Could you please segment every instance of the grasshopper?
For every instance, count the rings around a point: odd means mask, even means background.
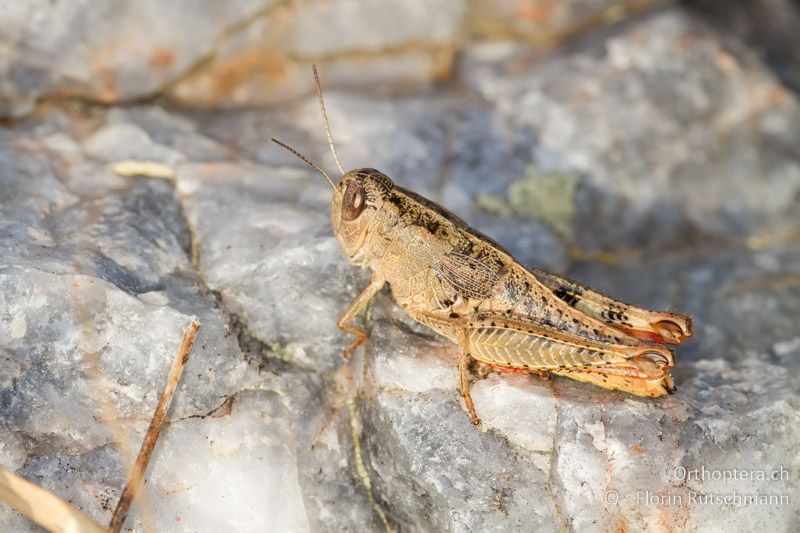
[[[316,67],[312,69],[331,154],[342,175],[336,183],[316,164],[296,150],[273,138],[274,142],[293,153],[323,175],[333,189],[332,228],[343,251],[353,265],[371,269],[372,281],[352,302],[338,320],[338,328],[357,337],[344,351],[345,358],[369,337],[353,320],[388,282],[396,303],[411,317],[459,346],[460,391],[473,424],[480,424],[470,393],[469,370],[472,359],[496,369],[538,374],[545,378],[552,374],[639,396],[659,397],[676,391],[669,371],[674,365],[673,352],[662,344],[680,344],[693,333],[692,317],[676,313],[651,311],[616,300],[586,286],[551,273],[524,267],[498,243],[469,227],[463,220],[435,203],[398,185],[377,169],[363,168],[344,172],[335,150]]]

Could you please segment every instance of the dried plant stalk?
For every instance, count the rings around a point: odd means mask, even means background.
[[[121,529],[137,491],[146,471],[150,458],[156,444],[180,379],[196,339],[200,326],[199,321],[193,321],[186,329],[167,378],[165,386],[136,460],[133,467],[127,484],[122,494],[112,517],[109,528],[114,533],[118,533]]]
[[[175,179],[176,175],[175,170],[171,167],[165,164],[154,161],[145,161],[125,160],[111,164],[110,169],[119,176],[126,177],[130,177],[141,176],[158,179],[162,179],[170,181]]]
[[[91,533],[107,533],[105,529],[88,516],[49,491],[5,469],[0,466],[0,498],[35,523],[53,533],[73,533],[77,531]]]

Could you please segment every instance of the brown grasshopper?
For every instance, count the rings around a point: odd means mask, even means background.
[[[414,319],[459,345],[460,390],[474,425],[479,423],[469,389],[469,362],[473,359],[497,369],[537,373],[544,377],[553,374],[640,396],[659,397],[676,391],[669,370],[675,365],[672,350],[658,344],[679,344],[692,335],[692,317],[673,313],[652,311],[621,302],[583,285],[544,271],[524,267],[496,242],[469,227],[464,221],[439,205],[397,185],[379,170],[364,168],[344,172],[334,147],[316,67],[313,71],[330,150],[342,176],[336,185],[321,168],[292,148],[272,138],[321,173],[333,187],[332,220],[334,234],[352,264],[372,270],[372,282],[353,301],[337,321],[340,329],[357,337],[344,351],[345,358],[369,336],[352,321],[386,283],[390,285],[396,303]]]

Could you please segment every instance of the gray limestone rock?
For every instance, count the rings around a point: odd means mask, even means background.
[[[800,241],[799,99],[750,46],[698,18],[695,12],[671,6],[592,33],[544,57],[517,42],[469,44],[454,85],[404,96],[328,91],[328,111],[340,157],[347,167],[372,166],[445,206],[510,249],[525,264],[558,271],[635,304],[691,313],[696,335],[676,352],[677,394],[660,400],[639,399],[573,381],[477,371],[472,390],[482,426],[472,426],[457,391],[456,348],[406,317],[384,290],[370,306],[370,341],[346,363],[340,353],[351,339],[336,328],[336,319],[369,280],[368,272],[349,266],[330,231],[330,189],[321,176],[268,141],[277,136],[332,171],[316,99],[307,98],[290,107],[229,111],[177,110],[155,104],[124,107],[46,106],[35,115],[0,129],[0,465],[52,490],[103,523],[109,519],[153,409],[183,329],[194,316],[204,324],[149,471],[143,502],[126,523],[136,532],[154,524],[159,531],[382,531],[386,524],[400,531],[752,531],[765,526],[792,532],[800,521],[800,388],[793,379],[800,362]],[[160,163],[174,170],[172,179],[116,175],[110,166],[123,160]],[[22,516],[0,504],[0,530],[36,531]]]
[[[657,12],[622,27],[603,41],[586,43],[540,61],[508,49],[477,48],[465,58],[464,69],[470,83],[515,127],[523,128],[536,142],[533,163],[583,176],[578,188],[577,243],[584,250],[676,247],[700,235],[722,239],[742,239],[751,235],[791,232],[798,217],[800,186],[800,108],[795,97],[750,50],[722,38],[716,31],[681,10]]]
[[[204,157],[194,157],[195,150],[218,146],[210,139],[192,132],[184,119],[154,107],[107,114],[89,133],[76,137],[58,112],[2,133],[2,258],[0,262],[0,439],[3,465],[66,498],[103,523],[108,520],[127,476],[126,471],[146,429],[182,332],[194,316],[202,322],[201,332],[181,383],[145,490],[149,501],[128,523],[136,529],[155,523],[161,531],[211,528],[255,531],[274,526],[284,530],[306,530],[342,505],[351,511],[331,522],[346,531],[375,519],[348,465],[351,440],[332,436],[312,451],[311,445],[325,415],[328,388],[319,370],[307,374],[278,376],[262,368],[265,346],[256,341],[248,353],[242,353],[242,326],[192,263],[193,236],[174,184],[159,179],[115,177],[106,166],[116,158],[145,157],[172,164],[191,159],[201,166]],[[30,525],[6,508],[0,518],[4,530],[29,530]],[[243,164],[237,173],[240,185],[247,171]],[[135,138],[117,133],[138,130]],[[351,434],[347,423],[341,435]]]
[[[428,85],[449,75],[468,5],[459,0],[413,1],[399,2],[382,0],[366,3],[352,0],[297,2],[276,2],[272,0],[239,0],[224,2],[183,0],[170,2],[114,0],[100,4],[79,0],[62,1],[55,4],[40,0],[19,1],[5,0],[0,6],[0,117],[20,117],[32,112],[39,100],[78,98],[110,104],[145,99],[163,93],[182,105],[226,107],[281,102],[311,91],[313,87],[305,73],[313,61],[322,61],[329,71],[329,80],[340,86],[382,87],[389,90],[400,86],[415,87]]]
[[[60,94],[81,96],[105,102],[116,102],[153,95],[213,52],[216,41],[231,27],[244,22],[272,4],[272,0],[238,0],[222,3],[212,1],[146,2],[131,3],[118,0],[98,4],[81,0],[72,0],[55,4],[45,1],[34,0],[22,2],[4,1],[0,10],[0,41],[4,50],[0,64],[3,80],[0,84],[0,116],[18,116],[29,111],[39,97]],[[192,31],[176,31],[177,26]]]

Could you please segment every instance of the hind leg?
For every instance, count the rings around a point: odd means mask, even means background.
[[[554,328],[532,318],[486,312],[481,312],[471,317],[465,327],[466,339],[459,342],[462,348],[466,347],[470,355],[481,362],[512,370],[521,369],[530,372],[547,372],[594,384],[608,389],[624,391],[637,396],[663,396],[670,393],[673,389],[669,371],[674,364],[673,354],[666,347],[646,345],[621,345],[592,340]]]
[[[672,394],[677,390],[669,373],[660,378],[652,379],[644,379],[611,372],[603,372],[593,369],[572,369],[555,371],[552,373],[578,381],[593,384],[607,389],[623,391],[636,396],[651,397],[659,397]],[[604,370],[614,370],[605,368]]]

